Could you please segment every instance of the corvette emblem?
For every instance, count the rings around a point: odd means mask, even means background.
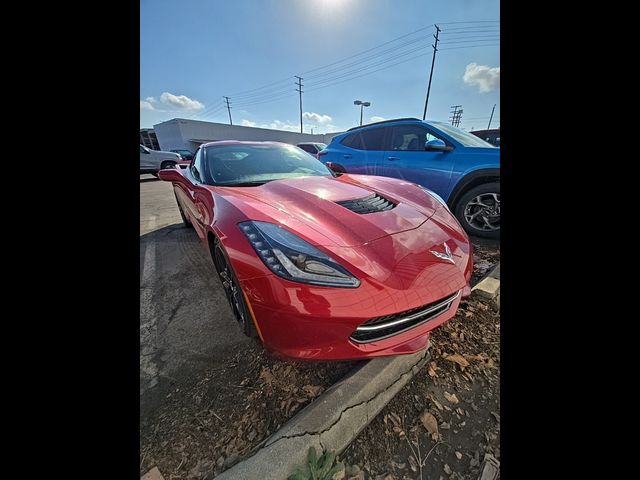
[[[433,250],[429,251],[435,256],[439,258],[450,262],[454,264],[455,264],[451,251],[446,242],[444,244],[444,253]]]

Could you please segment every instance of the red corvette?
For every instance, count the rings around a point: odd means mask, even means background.
[[[311,155],[294,146],[273,142],[222,141],[202,144],[189,168],[161,170],[160,179],[172,182],[183,222],[194,228],[212,258],[236,319],[247,335],[259,337],[266,348],[285,356],[304,359],[342,360],[411,353],[427,347],[429,332],[455,315],[461,298],[468,295],[472,266],[471,246],[467,235],[441,199],[426,189],[402,180],[376,176],[335,174]]]

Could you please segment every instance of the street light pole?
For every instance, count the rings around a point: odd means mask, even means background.
[[[354,101],[354,105],[360,105],[361,107],[360,122],[360,126],[362,126],[363,120],[363,109],[364,107],[368,107],[372,104],[369,102],[364,102],[359,100],[355,100],[357,101]]]

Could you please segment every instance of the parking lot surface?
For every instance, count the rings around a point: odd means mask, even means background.
[[[198,237],[192,229],[183,226],[170,184],[160,181],[149,175],[142,175],[140,187],[140,390],[142,415],[148,408],[155,408],[169,389],[195,378],[197,372],[221,361],[237,348],[252,342],[244,336],[233,317],[210,259],[201,246]]]

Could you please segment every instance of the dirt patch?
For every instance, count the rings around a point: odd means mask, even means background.
[[[470,284],[473,286],[496,265],[500,260],[500,244],[480,244],[473,241],[473,247],[474,267]]]
[[[393,480],[408,479],[478,479],[480,466],[487,452],[500,459],[500,369],[500,316],[491,304],[475,298],[463,301],[455,317],[432,333],[432,360],[398,394],[357,438],[341,456],[345,464],[358,466],[364,474],[361,478]]]
[[[263,441],[298,411],[356,366],[357,362],[298,362],[279,359],[269,354],[255,343],[240,349],[223,364],[204,370],[195,382],[186,387],[171,389],[161,406],[141,420],[140,471],[141,476],[156,465],[166,480],[179,479],[209,479],[254,453]]]

